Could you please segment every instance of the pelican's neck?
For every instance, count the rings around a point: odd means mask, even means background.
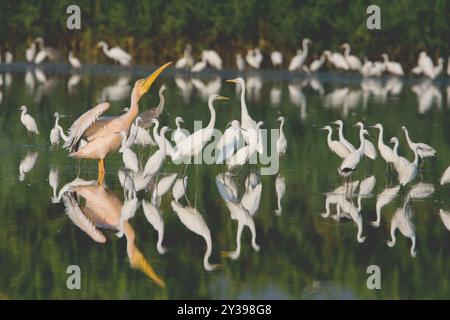
[[[207,128],[209,129],[213,129],[215,124],[216,118],[216,114],[215,110],[213,106],[213,101],[209,101],[208,106],[210,111],[211,117],[211,118],[208,124]]]
[[[130,107],[128,111],[122,116],[126,119],[127,119],[128,125],[129,128],[137,116],[139,112],[139,107],[138,102],[139,104],[139,99],[134,91],[134,89],[131,95]]]

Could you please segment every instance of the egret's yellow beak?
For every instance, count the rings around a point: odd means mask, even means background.
[[[231,80],[226,80],[226,82],[234,83],[238,83],[236,79],[229,79]]]
[[[156,79],[168,66],[172,64],[172,62],[169,62],[160,67],[145,79],[141,85],[139,89],[139,92],[140,96],[143,96],[150,88],[153,83]]]
[[[229,100],[230,98],[222,96],[218,96],[217,99],[218,100]]]

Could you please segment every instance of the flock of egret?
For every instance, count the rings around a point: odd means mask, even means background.
[[[405,71],[401,64],[390,59],[388,53],[382,53],[380,61],[371,61],[366,57],[362,60],[351,53],[350,44],[346,43],[340,45],[344,52],[326,50],[317,58],[309,59],[309,45],[313,42],[305,37],[302,41],[302,46],[286,65],[288,71],[303,71],[309,73],[317,72],[328,62],[330,67],[343,71],[353,71],[361,73],[365,77],[378,77],[385,73],[397,76],[405,76]],[[175,68],[180,69],[189,69],[192,73],[200,72],[208,67],[223,70],[223,60],[216,50],[202,50],[199,62],[195,62],[192,46],[188,44],[184,50],[183,56],[176,61]],[[247,51],[245,58],[241,52],[236,54],[235,68],[243,72],[246,68],[255,69],[261,69],[265,58],[269,60],[272,68],[281,69],[284,63],[283,54],[279,51],[275,50],[265,55],[260,48],[252,48]],[[46,60],[55,61],[59,59],[60,53],[55,49],[45,45],[42,37],[38,37],[31,42],[30,47],[26,50],[25,55],[27,61],[39,64]],[[418,57],[417,64],[410,72],[414,75],[422,75],[429,78],[434,79],[444,72],[444,58],[440,57],[435,65],[430,56],[425,51],[421,51]],[[95,48],[102,48],[104,54],[114,62],[124,66],[129,66],[133,60],[132,56],[119,46],[109,47],[105,41],[99,41]],[[73,51],[68,52],[68,61],[73,68],[80,68],[82,64],[79,59],[75,57]],[[5,51],[3,61],[7,63],[13,63],[13,54],[9,51]],[[446,74],[450,76],[450,57],[448,57]],[[0,54],[0,64],[3,58]]]

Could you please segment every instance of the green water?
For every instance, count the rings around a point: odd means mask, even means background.
[[[66,150],[50,146],[49,135],[54,120],[52,114],[57,111],[66,115],[59,123],[66,129],[83,112],[103,99],[111,100],[110,115],[119,114],[122,108],[129,105],[129,90],[121,98],[117,87],[108,91],[117,95],[112,98],[103,88],[117,84],[119,75],[83,73],[78,84],[68,88],[69,74],[47,75],[47,82],[41,83],[34,79],[34,87],[24,81],[25,73],[10,73],[11,83],[1,87],[0,148],[1,171],[0,200],[0,297],[16,299],[179,299],[185,298],[223,299],[308,299],[312,298],[395,299],[450,298],[450,234],[438,213],[439,209],[450,210],[449,186],[439,186],[439,178],[450,163],[449,104],[445,82],[432,85],[409,79],[403,83],[399,92],[386,92],[388,79],[381,80],[381,87],[354,79],[322,76],[323,93],[313,90],[303,78],[290,81],[263,78],[260,88],[248,94],[248,110],[254,119],[264,121],[264,128],[278,128],[276,118],[281,114],[287,119],[284,130],[288,143],[286,156],[280,159],[280,174],[285,178],[286,192],[281,200],[282,212],[277,216],[276,175],[261,176],[262,190],[260,205],[254,216],[258,252],[251,247],[251,232],[245,227],[241,241],[242,249],[238,260],[221,257],[221,252],[235,250],[237,225],[216,188],[215,177],[226,169],[221,165],[191,165],[185,170],[189,178],[187,195],[192,205],[196,204],[211,232],[212,254],[209,261],[223,266],[215,271],[206,271],[203,265],[204,239],[187,229],[171,208],[172,192],[163,196],[161,206],[165,230],[163,244],[168,250],[163,256],[156,249],[158,234],[146,220],[141,205],[129,223],[135,237],[133,241],[115,236],[116,230],[99,229],[106,238],[106,243],[97,243],[69,219],[63,202],[52,203],[53,192],[48,180],[50,168],[59,169],[59,188],[78,177],[78,161],[68,157]],[[379,122],[385,126],[385,140],[396,135],[400,140],[399,152],[412,161],[413,155],[406,145],[401,125],[407,126],[413,139],[431,144],[437,151],[437,157],[425,161],[422,174],[406,188],[402,188],[390,203],[382,208],[380,227],[370,225],[376,218],[375,206],[377,197],[386,187],[396,187],[396,179],[390,172],[387,176],[385,162],[379,157],[374,161],[367,159],[362,162],[353,177],[353,182],[375,175],[376,183],[372,192],[363,198],[361,211],[363,244],[357,241],[357,225],[350,219],[336,220],[320,216],[325,210],[326,194],[343,183],[336,170],[341,160],[328,150],[325,132],[317,129],[337,119],[344,119],[346,137],[358,146],[358,130],[351,127],[359,120],[369,125]],[[206,101],[194,85],[183,95],[172,77],[161,77],[140,104],[141,110],[157,105],[157,88],[163,83],[167,84],[165,110],[160,119],[163,124],[174,127],[174,118],[181,114],[191,132],[194,120],[210,120]],[[432,184],[435,192],[422,199],[412,198],[410,222],[415,226],[416,256],[412,257],[410,251],[411,241],[396,230],[397,241],[394,247],[389,248],[391,221],[397,208],[401,208],[410,189],[419,182]],[[231,97],[231,101],[218,103],[216,127],[222,129],[233,119],[240,119],[239,97],[233,85],[217,80],[219,94]],[[117,175],[122,166],[121,155],[113,154],[106,160],[108,197],[122,205],[124,197]],[[127,245],[141,252],[145,260],[165,284],[164,289],[130,262]],[[29,136],[20,122],[19,106],[25,104],[36,119],[41,135]],[[66,285],[68,265],[78,265],[81,270],[81,290],[69,290]],[[379,265],[381,272],[381,290],[369,290],[366,284],[369,265]],[[97,164],[93,161],[81,161],[80,177],[86,180],[97,180]],[[245,166],[234,172],[240,195],[245,191],[244,179],[261,166]],[[20,179],[19,166],[27,154],[37,154],[35,166]],[[183,169],[167,160],[159,177],[169,173],[183,173]],[[144,162],[155,147],[133,148]],[[140,191],[137,199],[150,201],[150,192]],[[435,97],[430,106],[424,103],[425,94]],[[413,88],[423,91],[421,104]],[[92,196],[104,201],[99,195],[103,191],[96,189]],[[370,128],[373,143],[378,132]],[[131,86],[137,77],[130,74],[129,81]],[[74,196],[82,208],[85,200]],[[331,204],[331,214],[335,215],[335,206]]]

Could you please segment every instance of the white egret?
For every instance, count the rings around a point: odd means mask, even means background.
[[[431,79],[435,79],[436,78],[442,73],[444,66],[444,60],[441,56],[438,60],[437,66],[433,68],[432,72],[428,75]]]
[[[175,118],[175,123],[177,128],[174,133],[173,136],[173,141],[175,142],[175,146],[176,145],[185,138],[187,137],[187,133],[186,135],[187,130],[181,128],[180,123],[184,123],[184,120],[179,116]]]
[[[254,216],[257,210],[259,209],[262,192],[262,183],[258,183],[255,187],[251,187],[253,186],[249,184],[245,185],[246,189],[241,199],[240,203],[248,212],[251,216]]]
[[[414,151],[414,155],[415,157],[412,163],[405,158],[400,156],[399,157],[397,152],[399,143],[398,144],[398,139],[395,137],[390,140],[391,143],[394,143],[394,149],[393,147],[394,152],[397,157],[397,161],[393,163],[398,175],[398,180],[401,185],[405,186],[409,183],[414,180],[417,174],[418,170],[418,163],[419,157],[418,153],[420,149],[418,145]]]
[[[217,175],[215,179],[217,188],[222,198],[226,201],[237,202],[238,200],[238,190],[236,185],[232,178],[232,174],[228,171],[224,173],[222,173]]]
[[[360,70],[362,66],[361,62],[359,58],[355,56],[350,54],[351,48],[349,44],[348,43],[344,43],[341,47],[344,48],[344,57],[348,65],[351,70],[359,71]]]
[[[166,145],[165,141],[162,137],[168,129],[168,127],[163,127],[161,130],[159,136],[157,131],[159,126],[159,122],[156,118],[151,121],[155,124],[153,130],[153,135],[159,149],[148,159],[145,165],[144,170],[144,176],[154,176],[162,168],[164,161],[166,157]]]
[[[202,52],[202,59],[204,59],[210,66],[219,70],[223,69],[222,68],[222,60],[217,52],[213,50],[206,50]]]
[[[350,69],[348,64],[346,60],[343,55],[337,52],[330,53],[332,52],[328,50],[327,50],[323,52],[323,53],[330,63],[337,69],[349,70]]]
[[[325,61],[326,57],[325,54],[323,54],[317,59],[312,61],[309,67],[310,72],[315,72],[319,70],[323,65]]]
[[[25,56],[27,61],[29,62],[33,62],[34,59],[36,54],[36,43],[33,41],[30,46],[30,47],[26,49]]]
[[[376,149],[372,142],[368,141],[370,140],[365,139],[365,147],[364,152],[365,156],[366,156],[373,160],[376,159],[377,155]],[[359,126],[362,130],[364,128],[364,124],[361,122],[357,122],[355,126]]]
[[[377,197],[376,204],[376,220],[371,222],[371,225],[375,227],[375,228],[379,227],[381,220],[381,212],[382,208],[388,204],[395,198],[398,193],[400,189],[400,185],[396,185],[398,186],[387,188],[380,193]]]
[[[62,129],[58,124],[60,116],[62,116],[57,112],[54,113],[55,120],[55,124],[50,133],[50,139],[51,145],[55,145],[59,144],[60,132]],[[62,134],[64,134],[63,131]]]
[[[241,130],[240,123],[236,120],[232,120],[230,127],[226,129],[224,133],[219,140],[215,147],[217,155],[216,160],[216,164],[222,164],[231,157],[238,148],[241,141]]]
[[[294,71],[299,69],[302,67],[306,60],[308,55],[308,44],[312,42],[307,38],[304,38],[302,42],[302,50],[297,50],[297,54],[291,59],[288,69],[290,71]]]
[[[79,59],[74,56],[72,51],[70,51],[68,56],[68,60],[70,64],[73,68],[81,68],[82,65]]]
[[[236,56],[236,66],[239,71],[243,71],[245,68],[245,62],[241,54],[239,53],[237,53]]]
[[[161,203],[161,197],[169,191],[174,183],[177,177],[177,173],[173,173],[160,179],[159,181],[154,188],[154,189],[151,196],[151,202],[155,205],[159,206]]]
[[[101,47],[105,55],[109,58],[117,62],[121,65],[127,66],[130,65],[132,58],[128,53],[118,46],[112,47],[113,48],[108,48],[107,42],[101,41],[95,46],[97,47]]]
[[[255,155],[259,142],[259,133],[260,127],[264,124],[261,120],[256,126],[256,128],[252,128],[247,130],[248,136],[248,145],[245,146],[239,149],[233,156],[229,158],[228,163],[228,169],[230,170],[238,166],[243,166],[251,157]]]
[[[436,150],[432,147],[427,144],[423,143],[414,143],[410,138],[409,133],[406,127],[402,125],[402,130],[404,131],[405,135],[409,148],[413,151],[417,149],[418,146],[419,148],[418,153],[421,158],[431,157],[435,156],[436,152]]]
[[[360,162],[364,156],[365,144],[366,139],[365,139],[364,135],[368,134],[368,131],[366,130],[362,127],[360,127],[360,147],[354,151],[349,154],[343,161],[341,165],[338,169],[338,173],[342,176],[346,178],[351,176],[354,171],[355,171],[357,166]]]
[[[122,130],[120,133],[122,139],[122,143],[121,147],[118,152],[123,154],[122,155],[123,162],[126,168],[136,173],[139,171],[139,164],[136,153],[135,152],[131,150],[130,145],[127,144],[127,136],[126,132]]]
[[[178,60],[177,61],[175,64],[175,68],[178,69],[186,69],[192,67],[192,66],[194,62],[192,55],[192,46],[189,44],[187,44],[184,50],[183,57]]]
[[[130,129],[129,138],[127,139],[131,140],[128,142],[130,145],[133,144],[144,146],[149,145],[156,146],[156,143],[146,129],[140,125],[142,119],[139,115],[135,120]]]
[[[158,234],[157,246],[157,250],[160,254],[164,254],[166,252],[166,248],[162,244],[164,237],[164,222],[160,208],[145,200],[142,200],[142,205],[145,216],[147,220],[157,232]]]
[[[278,138],[276,144],[277,150],[278,156],[285,155],[287,146],[287,141],[283,131],[284,121],[285,123],[285,118],[281,116],[276,120],[280,121],[279,137]]]
[[[382,125],[378,123],[373,126],[372,127],[372,128],[376,128],[379,130],[378,143],[378,148],[380,153],[382,157],[386,162],[387,164],[389,163],[393,163],[397,161],[397,158],[393,150],[383,142],[383,133],[384,129]]]
[[[135,174],[131,175],[130,172],[123,170],[119,170],[118,172],[118,176],[120,184],[122,187],[124,194],[124,198],[127,199],[131,199],[136,198],[136,196],[137,190],[134,182],[135,180]]]
[[[440,179],[440,184],[442,185],[446,184],[450,182],[450,165],[444,172]]]
[[[9,64],[13,63],[13,55],[10,51],[6,51],[5,54],[5,64]]]
[[[245,99],[246,91],[246,85],[244,79],[239,77],[235,79],[225,80],[228,82],[235,83],[239,85],[241,89],[241,98],[240,96],[241,104],[241,128],[243,128],[242,134],[246,142],[248,143],[249,139],[248,131],[252,128],[256,128],[257,124],[255,120],[252,119],[248,112],[246,103]],[[257,152],[261,154],[263,153],[262,136],[261,131],[258,131],[258,141]]]
[[[216,264],[211,264],[209,261],[212,251],[212,245],[211,234],[210,230],[202,216],[198,210],[194,208],[190,207],[183,207],[178,203],[172,200],[171,204],[172,208],[176,213],[182,223],[191,231],[203,237],[205,241],[207,247],[203,259],[203,265],[206,271],[211,271],[221,266]]]
[[[32,115],[27,114],[27,107],[23,105],[22,105],[19,110],[21,111],[21,121],[22,123],[26,128],[29,134],[30,132],[32,133],[39,134],[39,133],[35,119],[31,116]]]
[[[343,159],[345,158],[351,153],[349,149],[341,142],[337,140],[332,140],[332,128],[328,125],[320,129],[325,130],[329,131],[328,132],[327,138],[327,142],[329,149]]]
[[[34,59],[35,64],[39,64],[41,63],[47,58],[52,61],[56,60],[58,57],[58,53],[56,49],[46,46],[44,46],[44,41],[42,37],[39,37],[34,40],[39,44],[39,51],[36,55]]]
[[[259,69],[260,67],[260,63],[258,59],[258,56],[256,52],[256,49],[252,49],[248,50],[245,60],[249,66],[255,69]]]
[[[282,211],[281,201],[285,193],[286,189],[286,184],[284,176],[278,174],[275,181],[275,187],[277,198],[277,209],[275,210],[275,214],[277,215],[281,215]]]
[[[206,127],[196,131],[179,142],[176,149],[172,155],[172,160],[177,161],[186,157],[190,157],[195,156],[201,152],[205,144],[209,141],[212,136],[215,124],[216,118],[216,113],[214,109],[213,102],[216,100],[228,100],[228,98],[214,94],[209,97],[208,104],[211,116],[209,123]]]
[[[281,52],[279,51],[273,51],[270,56],[273,67],[276,67],[281,65],[283,61],[283,57]]]
[[[192,69],[191,67],[191,72],[200,72],[205,69],[207,65],[207,61],[202,56],[202,60],[193,65]]]
[[[425,75],[430,77],[433,73],[434,68],[432,59],[429,57],[425,51],[421,51],[419,54],[418,61],[418,65],[414,68],[412,69],[412,73],[416,74],[420,74],[422,73]]]
[[[124,226],[125,222],[126,222],[134,217],[138,206],[138,199],[136,198],[132,198],[130,199],[125,199],[121,210],[118,229],[119,230],[117,234],[116,234],[120,239],[124,234],[125,233]]]
[[[416,184],[410,188],[409,192],[409,196],[413,199],[425,199],[429,197],[434,193],[435,189],[433,184],[427,183],[421,183],[423,182]]]
[[[400,63],[392,61],[390,61],[387,53],[383,53],[382,56],[386,69],[386,71],[394,75],[401,76],[405,75],[402,67]]]
[[[338,125],[339,129],[338,131],[339,137],[339,142],[345,146],[350,152],[351,153],[356,150],[354,146],[344,137],[343,132],[343,124],[342,120],[335,120],[337,121],[333,122],[334,124]]]
[[[175,201],[177,202],[185,195],[187,186],[188,177],[186,175],[185,177],[177,179],[174,184],[172,190],[172,194]]]

